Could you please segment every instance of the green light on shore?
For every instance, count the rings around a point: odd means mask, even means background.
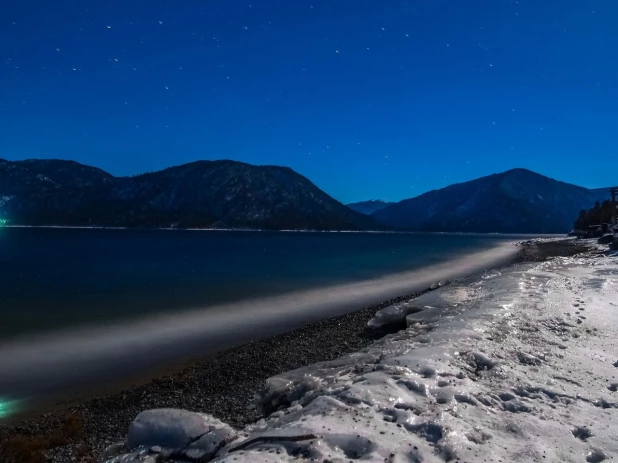
[[[18,401],[6,400],[0,398],[0,420],[8,417],[11,415],[16,413],[18,409]]]
[[[0,219],[0,226],[6,225],[7,224],[7,220],[5,219]]]

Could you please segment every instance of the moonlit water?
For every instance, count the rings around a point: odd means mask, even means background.
[[[96,325],[113,321],[147,317],[157,313],[173,313],[185,309],[203,308],[241,300],[258,298],[383,277],[442,262],[467,253],[484,250],[514,238],[486,235],[468,235],[352,233],[301,233],[162,231],[4,228],[0,230],[0,313],[5,323],[0,325],[0,339],[87,324]]]
[[[290,329],[307,322],[360,308],[428,287],[437,281],[471,273],[502,263],[516,252],[516,237],[508,236],[353,233],[288,233],[30,229],[2,229],[0,243],[2,328],[0,346],[0,397],[41,399],[135,375],[164,364],[212,352],[242,342]]]

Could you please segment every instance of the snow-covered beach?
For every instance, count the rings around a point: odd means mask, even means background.
[[[588,254],[574,257],[556,257],[545,262],[523,264],[485,274],[482,278],[464,279],[403,304],[381,310],[374,324],[405,319],[408,329],[387,336],[360,351],[329,362],[313,365],[271,378],[255,402],[268,417],[238,432],[202,419],[202,415],[187,414],[180,417],[173,412],[146,412],[130,426],[129,443],[138,451],[114,458],[114,454],[133,449],[113,448],[106,456],[107,461],[141,461],[153,457],[164,460],[166,455],[176,460],[229,462],[324,461],[427,462],[458,461],[533,461],[598,462],[617,458],[618,446],[611,426],[616,417],[618,318],[618,260],[614,257]]]
[[[17,415],[0,425],[0,452],[7,462],[28,458],[44,458],[53,462],[97,460],[111,443],[125,441],[130,423],[143,411],[163,408],[192,411],[153,411],[140,416],[137,436],[132,429],[128,446],[115,447],[103,460],[129,453],[128,457],[111,461],[151,460],[200,461],[244,459],[248,461],[284,461],[299,458],[321,461],[353,461],[358,458],[369,461],[444,461],[445,449],[456,451],[457,435],[464,431],[471,408],[481,415],[502,412],[499,405],[483,403],[483,395],[497,397],[504,409],[531,399],[515,395],[515,401],[503,401],[510,396],[476,388],[497,383],[492,376],[522,361],[518,355],[494,345],[493,321],[503,318],[517,324],[518,317],[530,318],[536,298],[565,290],[551,282],[564,270],[542,268],[549,263],[537,264],[555,256],[572,256],[586,250],[587,243],[570,240],[530,243],[521,247],[514,266],[478,273],[432,292],[399,297],[349,313],[307,324],[298,329],[249,343],[157,374],[140,382],[121,385],[107,393],[77,396],[74,401],[25,415]],[[582,276],[571,275],[572,285],[589,278],[586,272],[594,271],[599,262],[613,259],[586,254],[574,261],[557,259],[571,272],[582,271]],[[553,364],[553,357],[522,347],[521,358],[532,363],[531,368]],[[590,327],[591,320],[583,319],[591,308],[582,306],[584,310],[572,308],[574,335]],[[352,439],[358,435],[367,438],[367,450],[358,450]],[[421,456],[398,455],[405,449],[396,442],[398,438]],[[516,325],[500,337],[517,339],[522,330]],[[420,321],[406,329],[406,314]],[[204,439],[188,448],[187,442],[204,433]],[[601,407],[611,404],[611,390],[600,403]],[[517,281],[533,280],[530,292]],[[534,272],[548,273],[545,283]],[[164,427],[153,434],[152,423]],[[451,424],[453,413],[459,413],[460,419]],[[588,431],[583,429],[575,433],[586,438]],[[204,449],[205,441],[216,445]],[[484,361],[493,368],[483,370]],[[586,334],[574,341],[581,344]],[[380,429],[392,422],[392,429]],[[142,444],[137,454],[130,452]],[[596,445],[596,437],[587,441]]]

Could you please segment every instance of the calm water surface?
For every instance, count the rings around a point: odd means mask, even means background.
[[[203,308],[229,302],[382,277],[446,261],[461,255],[487,249],[517,237],[492,235],[402,234],[382,233],[301,233],[202,231],[162,231],[5,228],[0,230],[0,313],[4,322],[0,326],[0,339],[29,333],[80,325],[139,318],[152,314],[194,308]]]

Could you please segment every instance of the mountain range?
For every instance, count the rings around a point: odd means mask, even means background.
[[[376,212],[385,208],[393,203],[381,200],[370,200],[366,201],[346,204],[348,207],[358,212],[366,215],[370,215]]]
[[[396,203],[375,200],[345,205],[332,198],[304,177],[287,167],[271,166],[256,166],[234,161],[199,161],[131,177],[116,177],[100,169],[65,160],[41,160],[9,161],[0,159],[0,219],[10,224],[33,225],[204,228],[351,230],[383,229],[396,230],[457,232],[560,233],[569,231],[580,211],[608,198],[608,189],[592,190],[557,181],[524,169],[516,169],[436,190]]]
[[[200,161],[132,177],[115,177],[97,168],[61,160],[30,160],[15,162],[0,160],[0,217],[11,224],[37,225],[206,228],[296,229],[332,230],[373,228],[373,220],[348,208],[319,189],[307,179],[288,168],[275,166],[257,166],[231,161]]]

